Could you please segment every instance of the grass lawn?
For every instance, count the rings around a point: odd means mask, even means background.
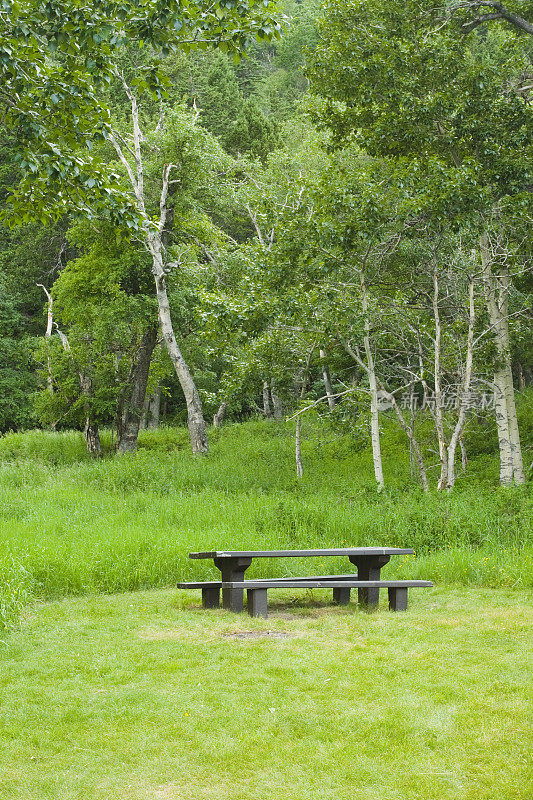
[[[315,592],[291,604],[291,591],[273,593],[272,614],[267,621],[200,608],[198,593],[157,590],[107,596],[89,596],[31,605],[21,630],[14,633],[0,652],[2,707],[0,726],[0,800],[95,800],[212,800],[271,800],[530,800],[533,795],[530,713],[532,592],[505,589],[440,587],[412,592],[409,612],[392,615],[384,607],[370,615],[353,606],[333,608],[325,593]]]

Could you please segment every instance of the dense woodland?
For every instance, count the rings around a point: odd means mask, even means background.
[[[98,36],[79,38],[79,49],[69,50],[79,17],[61,18],[63,4],[3,3],[0,13],[3,124],[0,130],[0,432],[32,428],[85,430],[88,451],[101,455],[100,429],[111,429],[113,446],[120,454],[135,449],[139,430],[165,424],[188,425],[192,451],[209,452],[209,425],[258,417],[293,420],[297,474],[302,474],[302,421],[312,414],[340,433],[350,433],[354,447],[371,446],[376,487],[384,488],[381,437],[383,419],[401,429],[414,476],[424,490],[453,488],[458,469],[468,470],[468,432],[473,429],[499,453],[501,484],[525,483],[529,469],[527,414],[520,431],[515,401],[533,381],[531,282],[533,188],[532,113],[533,88],[531,3],[442,2],[387,0],[286,0],[278,10],[263,4],[218,3],[220,30],[179,40],[180,16],[145,31],[128,16],[128,4],[116,4],[119,36],[109,19]],[[35,69],[23,75],[8,46],[25,26]],[[204,18],[204,3],[190,4],[191,26]],[[273,19],[258,23],[256,5]],[[249,31],[241,22],[250,4]],[[38,44],[44,40],[51,48],[43,57]]]

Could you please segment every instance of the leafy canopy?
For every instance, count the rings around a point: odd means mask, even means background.
[[[123,216],[122,199],[116,176],[107,172],[100,158],[93,151],[93,144],[106,137],[110,120],[105,90],[111,81],[122,46],[135,41],[141,48],[145,44],[162,56],[178,48],[187,50],[212,47],[237,55],[245,49],[253,37],[268,39],[279,34],[280,24],[273,16],[271,0],[96,0],[88,4],[81,0],[0,0],[0,100],[8,126],[16,131],[23,148],[19,163],[26,176],[17,195],[28,219],[33,214],[47,218],[57,206],[68,205],[87,214],[85,198],[98,196],[112,218]],[[138,83],[161,98],[165,91],[156,58],[138,74]]]

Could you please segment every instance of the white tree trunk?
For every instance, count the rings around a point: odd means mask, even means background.
[[[395,396],[385,388],[384,384],[378,380],[380,387],[383,392],[385,397],[392,405],[398,419],[400,425],[408,437],[419,470],[422,487],[426,494],[429,490],[429,485],[425,465],[420,447],[414,433],[414,419],[412,416],[412,424],[408,425],[396,400]]]
[[[49,349],[49,342],[52,336],[53,322],[53,300],[50,294],[44,285],[38,283],[37,286],[43,289],[47,297],[48,302],[47,315],[47,324],[44,336],[47,361],[47,391],[51,394],[53,394],[53,377],[51,361]],[[52,428],[55,428],[55,424],[52,424]]]
[[[380,443],[379,419],[377,385],[373,356],[370,341],[370,323],[368,309],[368,299],[363,271],[361,271],[360,278],[362,297],[362,305],[364,317],[364,345],[368,379],[369,379],[371,414],[371,438],[375,478],[378,486],[378,492],[381,492],[384,487],[384,481]]]
[[[222,402],[219,407],[218,411],[213,417],[213,424],[215,428],[221,428],[222,424],[225,414],[227,406],[227,402]]]
[[[496,350],[496,366],[494,376],[494,401],[500,453],[500,484],[509,486],[513,481],[519,484],[525,483],[525,477],[516,411],[511,363],[510,340],[508,321],[509,274],[506,268],[500,268],[501,274],[498,278],[493,274],[489,238],[486,232],[480,238],[480,249],[483,272],[484,287],[490,323],[493,330]]]
[[[265,418],[270,419],[272,415],[272,412],[270,400],[270,388],[268,382],[264,380],[263,385],[262,393],[263,403],[263,411]]]
[[[438,489],[443,490],[447,483],[447,469],[448,465],[444,430],[443,401],[441,383],[441,345],[442,335],[439,308],[439,282],[437,266],[435,265],[433,273],[434,294],[433,295],[433,307],[435,326],[434,353],[434,376],[435,398],[435,420],[439,451],[439,456],[441,467],[441,471],[438,483]]]
[[[160,212],[159,220],[155,223],[146,210],[144,186],[144,170],[141,144],[144,140],[140,126],[138,109],[136,97],[126,82],[123,74],[116,69],[115,74],[121,81],[131,104],[133,149],[128,147],[134,162],[134,168],[130,164],[120,143],[125,138],[118,134],[109,133],[109,137],[127,174],[134,193],[137,209],[143,221],[142,229],[144,236],[143,243],[152,256],[152,270],[155,281],[159,321],[164,341],[185,397],[188,416],[188,425],[192,450],[195,454],[208,452],[207,428],[204,420],[200,396],[189,369],[178,346],[172,324],[165,277],[169,267],[165,260],[165,252],[162,240],[169,212],[167,204],[171,170],[175,168],[174,164],[164,164],[159,204]]]
[[[327,399],[330,410],[334,410],[335,406],[335,399],[334,399],[329,370],[327,363],[327,355],[324,349],[320,349],[319,353],[322,361],[322,372]]]
[[[303,466],[301,454],[301,423],[302,425],[301,415],[299,415],[296,420],[295,439],[295,456],[297,477],[301,478],[303,475]]]
[[[160,274],[154,273],[156,284],[156,293],[158,305],[159,320],[164,342],[177,375],[185,397],[188,416],[188,426],[193,454],[203,454],[208,452],[207,430],[203,414],[200,397],[192,376],[178,346],[175,336],[171,319],[170,309],[164,274],[162,268]]]
[[[455,480],[455,453],[457,445],[461,440],[461,451],[463,455],[464,447],[461,438],[463,431],[469,404],[473,359],[475,314],[474,293],[474,284],[473,279],[470,279],[469,286],[469,319],[467,341],[467,349],[464,370],[463,384],[460,398],[458,418],[447,449],[448,460],[447,471],[447,489],[449,490],[454,486]]]

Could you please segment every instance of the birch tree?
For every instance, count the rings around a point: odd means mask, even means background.
[[[499,257],[488,235],[485,231],[480,238],[480,250],[484,290],[495,349],[493,389],[496,420],[500,454],[500,481],[504,486],[513,483],[521,484],[525,483],[525,477],[516,409],[511,359],[511,347],[509,321],[509,295],[511,279],[507,259]]]
[[[531,72],[525,37],[517,36],[516,3],[470,3],[438,4],[430,9],[422,0],[406,4],[400,0],[328,0],[320,28],[320,44],[310,60],[315,92],[323,98],[320,115],[338,143],[354,136],[368,154],[385,157],[393,164],[402,187],[403,202],[413,216],[427,215],[430,219],[481,232],[478,248],[484,269],[485,298],[498,357],[494,378],[502,462],[501,483],[524,481],[510,365],[510,337],[506,319],[510,284],[506,275],[494,271],[487,242],[487,221],[498,207],[510,208],[525,221],[532,202],[533,150],[532,146],[530,88],[524,77]],[[486,22],[502,19],[516,27],[490,25],[483,40],[477,33],[477,23],[468,36],[449,20],[450,5],[479,19],[489,9]],[[441,429],[439,436],[443,479],[446,468]],[[514,22],[507,12],[515,14]]]
[[[167,284],[172,271],[179,271],[180,263],[173,255],[169,244],[173,226],[181,224],[175,212],[190,206],[195,195],[214,180],[215,172],[228,167],[228,160],[214,139],[197,125],[195,116],[179,108],[167,112],[159,121],[154,131],[145,134],[141,127],[138,101],[136,95],[122,73],[116,74],[129,100],[131,111],[130,130],[113,129],[108,135],[126,175],[133,204],[141,224],[135,236],[150,255],[162,338],[181,386],[186,401],[190,439],[193,453],[206,453],[208,449],[207,429],[203,414],[201,399],[190,369],[182,353],[173,324]],[[155,177],[160,169],[160,178]]]

